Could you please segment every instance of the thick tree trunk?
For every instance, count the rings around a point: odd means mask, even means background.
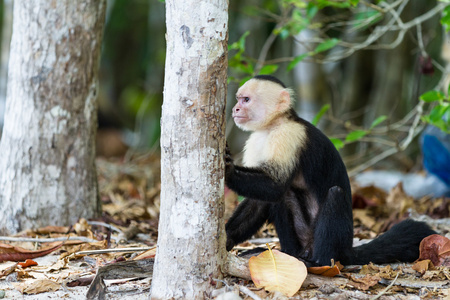
[[[1,36],[0,59],[0,139],[1,137],[1,129],[3,126],[4,120],[4,116],[6,100],[6,93],[8,66],[12,28],[13,0],[3,0],[3,17],[1,29]]]
[[[14,15],[5,121],[0,149],[0,233],[14,233],[22,229],[46,225],[69,225],[81,217],[89,218],[97,214],[99,209],[95,163],[95,137],[97,122],[98,66],[106,0],[90,0],[80,1],[16,0],[14,4]]]
[[[152,284],[152,299],[171,299],[175,298],[194,299],[203,299],[212,288],[212,279],[221,277],[221,265],[225,256],[225,235],[223,223],[223,204],[224,174],[223,153],[225,142],[225,106],[227,79],[227,40],[228,4],[226,0],[192,0],[186,1],[166,0],[167,48],[161,142],[162,161],[161,166],[161,210],[159,228],[158,247]]]

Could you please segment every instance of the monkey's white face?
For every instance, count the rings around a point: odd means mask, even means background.
[[[290,107],[290,100],[289,93],[276,84],[266,81],[251,79],[238,89],[236,96],[237,102],[233,109],[232,116],[236,125],[244,131],[254,131],[262,129],[270,123],[277,114],[284,111]]]
[[[239,89],[236,95],[237,102],[233,109],[232,116],[236,125],[243,130],[248,131],[253,131],[259,129],[266,116],[266,108],[263,103],[262,99],[259,99],[259,95],[256,84],[257,82],[250,80]]]

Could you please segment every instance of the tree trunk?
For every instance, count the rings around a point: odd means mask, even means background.
[[[227,40],[228,4],[226,0],[190,0],[186,1],[166,0],[167,48],[161,141],[161,208],[158,243],[151,294],[153,299],[203,299],[211,291],[213,279],[221,277],[221,265],[225,256],[225,235],[223,223],[223,211],[224,173],[223,152],[225,144],[225,106],[227,79]]]
[[[14,15],[5,121],[0,149],[0,232],[10,234],[26,228],[47,225],[70,225],[80,217],[91,218],[99,212],[99,206],[95,165],[95,138],[97,122],[98,66],[106,0],[89,0],[81,1],[15,0],[14,5]]]
[[[13,0],[3,0],[3,16],[1,28],[1,35],[0,58],[0,139],[1,137],[1,129],[3,126],[4,120],[4,116],[6,100],[6,93],[8,66],[12,28],[12,22]]]

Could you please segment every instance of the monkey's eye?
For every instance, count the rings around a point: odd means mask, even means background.
[[[243,100],[244,103],[246,103],[250,101],[250,98],[248,97],[244,97]]]

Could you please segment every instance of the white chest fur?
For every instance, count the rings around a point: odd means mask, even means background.
[[[277,125],[268,130],[264,130],[253,132],[247,141],[245,147],[243,161],[245,167],[257,167],[266,162],[277,168],[277,171],[285,174],[290,174],[295,165],[301,150],[307,141],[306,128],[302,125],[293,121]]]
[[[270,153],[268,153],[267,144],[270,142],[269,137],[269,131],[258,131],[252,133],[246,143],[244,150],[243,162],[245,167],[255,167],[259,166],[263,162],[270,160]]]

